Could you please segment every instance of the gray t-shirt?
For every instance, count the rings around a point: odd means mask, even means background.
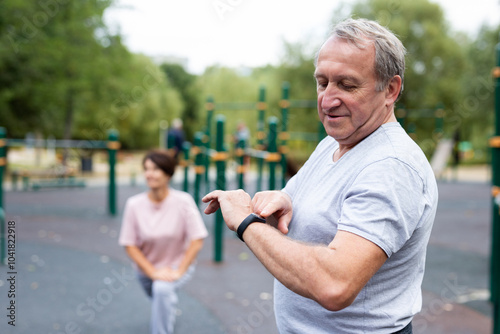
[[[292,198],[294,212],[289,228],[289,237],[309,243],[329,245],[338,230],[348,231],[369,240],[379,246],[389,258],[361,291],[350,306],[338,312],[328,311],[312,300],[293,293],[275,279],[275,313],[280,333],[337,333],[348,334],[353,333],[388,334],[404,328],[422,307],[421,286],[424,273],[426,250],[437,207],[438,193],[434,174],[424,154],[405,132],[398,123],[388,123],[383,125],[345,154],[336,163],[331,159],[339,144],[330,136],[321,141],[309,159],[283,190]]]

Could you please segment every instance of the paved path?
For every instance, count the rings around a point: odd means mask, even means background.
[[[150,312],[149,303],[136,281],[127,258],[117,241],[121,217],[109,217],[106,212],[106,187],[88,187],[83,189],[49,190],[34,192],[11,191],[5,194],[5,206],[8,220],[16,221],[16,327],[7,325],[8,281],[7,266],[0,267],[0,333],[52,334],[69,333],[147,333]],[[488,301],[489,232],[490,212],[489,185],[485,183],[439,183],[440,204],[428,252],[427,270],[423,285],[424,291],[424,308],[414,321],[414,332],[430,334],[491,333],[491,306]],[[212,239],[208,238],[199,258],[196,275],[181,292],[177,328],[177,334],[277,333],[272,306],[272,277],[232,232],[225,230],[224,262],[216,265],[212,260],[213,248]],[[122,212],[126,198],[142,190],[140,186],[134,187],[122,185],[119,192],[119,212]],[[209,231],[213,231],[213,217],[204,217]]]

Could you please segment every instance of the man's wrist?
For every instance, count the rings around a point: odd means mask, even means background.
[[[252,213],[246,217],[240,224],[237,229],[236,232],[239,238],[244,242],[243,235],[243,234],[249,225],[256,222],[262,223],[266,223],[266,219],[254,213]]]

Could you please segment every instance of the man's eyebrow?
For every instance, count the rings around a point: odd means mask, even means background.
[[[325,77],[325,75],[323,73],[316,71],[313,73],[313,77],[316,79],[320,77]]]
[[[360,83],[359,78],[357,78],[354,76],[350,75],[346,75],[342,74],[334,77],[334,80],[339,82],[344,80],[351,81],[355,84],[359,84]],[[314,72],[313,76],[316,80],[318,79],[325,78],[329,77],[327,75],[321,72]]]

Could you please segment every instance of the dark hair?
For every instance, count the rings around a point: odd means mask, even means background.
[[[173,176],[177,162],[177,161],[168,151],[162,150],[151,150],[144,156],[142,164],[144,168],[145,161],[149,159],[150,160],[167,175],[171,177]]]

